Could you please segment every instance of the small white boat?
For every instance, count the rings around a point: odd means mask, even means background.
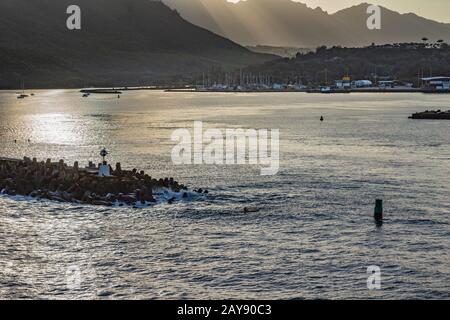
[[[24,81],[22,81],[22,93],[20,94],[18,94],[17,99],[23,99],[29,97],[29,95],[25,94],[24,83]]]
[[[323,93],[331,93],[332,91],[331,87],[327,86],[321,86],[320,88],[320,92]]]

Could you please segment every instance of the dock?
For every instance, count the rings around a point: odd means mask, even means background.
[[[411,116],[410,115],[409,119],[420,120],[450,120],[450,109],[449,111],[445,111],[437,110],[438,111],[430,110],[432,111],[427,110],[427,111],[415,113]]]

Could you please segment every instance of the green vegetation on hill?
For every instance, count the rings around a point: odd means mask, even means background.
[[[321,47],[314,52],[303,54],[299,53],[294,59],[285,58],[246,68],[245,72],[253,74],[261,74],[270,76],[273,81],[287,83],[301,82],[306,85],[323,85],[327,80],[329,85],[334,80],[340,79],[347,74],[353,79],[366,79],[370,80],[387,79],[405,81],[417,84],[419,76],[450,76],[450,46],[442,42],[433,44],[419,43],[410,43],[376,46],[374,45],[362,48],[345,48],[336,46],[331,48]]]
[[[257,46],[246,46],[246,48],[254,52],[260,53],[278,55],[276,56],[285,57],[291,58],[295,56],[299,52],[303,53],[307,53],[312,51],[314,50],[310,48],[288,47],[283,47],[265,46],[259,45]]]

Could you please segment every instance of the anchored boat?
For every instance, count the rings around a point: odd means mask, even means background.
[[[410,119],[427,120],[450,120],[450,110],[448,111],[444,111],[438,110],[436,111],[432,110],[432,111],[427,110],[423,112],[416,113],[409,117]]]
[[[24,82],[23,80],[22,83],[22,93],[20,94],[18,94],[17,99],[23,99],[29,97],[26,93],[25,95]]]

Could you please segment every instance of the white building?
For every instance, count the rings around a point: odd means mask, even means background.
[[[431,89],[438,90],[450,90],[450,77],[446,77],[441,76],[437,77],[422,78],[422,81],[424,81],[424,86]]]
[[[373,85],[372,81],[368,80],[357,80],[352,82],[352,87],[361,88],[368,87],[372,87]]]
[[[349,80],[335,80],[335,87],[338,89],[350,89],[351,87],[351,81]]]

